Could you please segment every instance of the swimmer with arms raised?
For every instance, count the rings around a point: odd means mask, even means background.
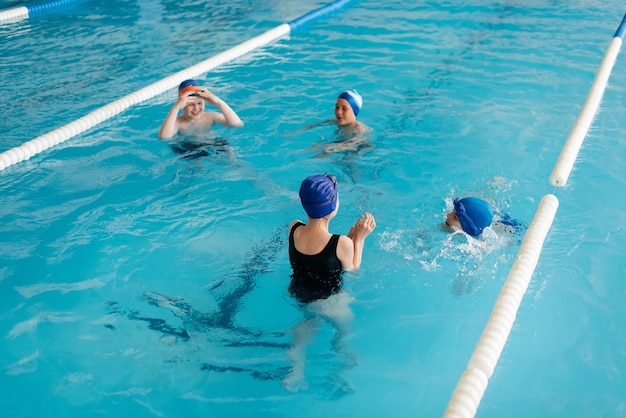
[[[237,114],[228,104],[205,88],[200,86],[196,80],[189,79],[182,82],[179,86],[178,99],[172,107],[160,128],[158,137],[161,139],[169,139],[173,137],[178,133],[185,135],[192,135],[197,134],[211,130],[216,123],[226,127],[242,127],[244,124]],[[205,102],[218,108],[220,112],[205,112]],[[181,109],[183,113],[179,115]]]

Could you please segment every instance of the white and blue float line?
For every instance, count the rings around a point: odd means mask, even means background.
[[[0,11],[0,23],[5,22],[22,20],[34,17],[43,16],[56,13],[56,11],[61,7],[76,3],[81,0],[52,0],[50,1],[26,6],[22,6]]]
[[[339,0],[323,6],[287,23],[282,24],[262,34],[186,69],[176,73],[93,111],[84,116],[77,119],[70,123],[1,153],[0,154],[0,171],[20,162],[29,159],[47,149],[65,141],[119,114],[132,106],[148,100],[178,86],[181,81],[191,78],[195,78],[223,64],[239,58],[245,54],[268,44],[293,32],[306,24],[341,8],[352,0]]]
[[[496,301],[491,314],[466,368],[459,381],[443,414],[444,418],[471,418],[475,416],[489,381],[494,372],[511,330],[523,297],[526,292],[541,253],[542,248],[557,211],[559,202],[555,195],[549,194],[543,197],[532,221],[524,237],[515,261]],[[564,187],[571,171],[581,146],[599,106],[611,72],[620,49],[626,30],[626,14],[609,45],[582,110],[565,144],[549,179],[550,183],[555,187]]]

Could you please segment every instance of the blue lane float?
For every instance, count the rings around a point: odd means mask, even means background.
[[[314,10],[288,23],[288,24],[293,32],[302,26],[315,19],[339,9],[351,1],[352,0],[339,0],[327,5]]]
[[[54,0],[27,6],[23,6],[0,11],[0,23],[7,21],[14,21],[26,19],[30,17],[35,17],[53,14],[61,7],[76,3],[80,0]]]
[[[329,14],[350,2],[350,0],[339,0],[314,10],[288,23],[284,23],[260,35],[184,70],[176,73],[124,97],[95,110],[84,116],[66,125],[26,142],[19,146],[0,153],[0,171],[19,162],[30,159],[34,155],[71,138],[124,111],[132,106],[150,99],[171,89],[176,88],[181,81],[190,78],[197,78],[220,65],[240,57],[245,54],[285,36],[313,20]]]
[[[620,25],[616,31],[614,35],[614,38],[618,38],[622,40],[623,40],[624,37],[626,32],[626,14],[625,14]]]

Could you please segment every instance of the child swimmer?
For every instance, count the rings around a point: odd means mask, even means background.
[[[301,130],[305,131],[319,126],[336,125],[336,129],[334,133],[335,142],[323,146],[322,154],[326,154],[338,152],[352,151],[356,152],[365,147],[369,146],[370,140],[369,136],[370,128],[356,119],[363,105],[363,100],[361,95],[355,90],[346,90],[339,94],[336,101],[334,110],[335,118],[312,124],[307,125]]]
[[[158,139],[168,139],[173,137],[179,132],[184,135],[192,135],[204,131],[211,130],[215,123],[228,127],[242,127],[243,123],[235,111],[224,101],[214,94],[210,92],[205,88],[200,86],[196,80],[190,79],[182,82],[179,86],[178,98],[176,102],[170,110],[159,131]],[[206,102],[218,108],[220,112],[204,112]],[[181,109],[183,113],[179,116]]]
[[[512,219],[507,215],[500,216],[494,223],[494,213],[489,203],[482,199],[474,197],[466,197],[461,199],[457,198],[453,201],[454,208],[447,216],[443,227],[450,232],[460,230],[473,237],[479,237],[486,228],[498,226],[505,232],[510,233],[516,233],[522,231],[523,227],[522,222]]]

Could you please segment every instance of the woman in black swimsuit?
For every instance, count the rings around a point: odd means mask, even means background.
[[[342,289],[342,272],[360,268],[365,238],[373,231],[376,225],[374,217],[367,212],[360,217],[347,235],[331,234],[329,230],[329,222],[337,213],[339,206],[336,177],[329,175],[315,175],[306,178],[301,185],[299,193],[302,205],[308,216],[308,220],[306,224],[298,220],[292,222],[289,229],[289,257],[293,272],[289,289],[291,294],[302,303],[308,303],[320,299],[325,299]]]
[[[292,361],[292,368],[281,384],[286,390],[296,392],[307,388],[304,371],[305,365],[304,347],[320,327],[320,320],[330,321],[337,330],[332,344],[338,357],[344,359],[341,368],[347,368],[352,362],[351,355],[343,344],[348,331],[351,314],[348,306],[350,299],[342,290],[342,271],[353,270],[360,268],[365,238],[374,230],[376,224],[373,216],[367,212],[360,217],[347,235],[331,234],[329,230],[329,222],[337,213],[339,206],[336,177],[329,175],[315,175],[307,178],[302,182],[299,193],[302,205],[308,216],[307,224],[298,220],[292,222],[289,229],[289,257],[293,272],[289,288],[290,294],[302,304],[305,316],[304,320],[292,329],[293,342],[287,355]],[[351,385],[342,377],[340,372],[333,379],[332,383],[342,393],[351,393]]]

